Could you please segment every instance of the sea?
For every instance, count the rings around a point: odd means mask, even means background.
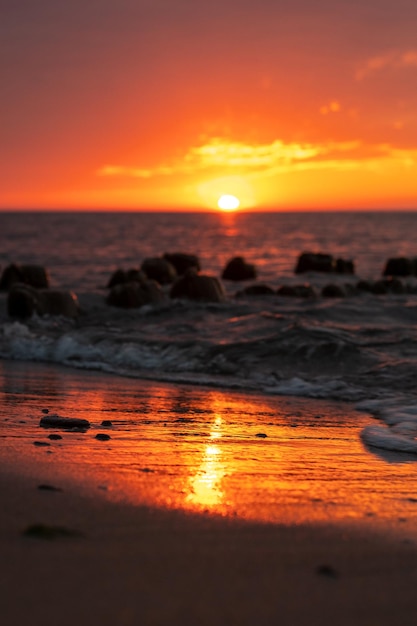
[[[26,212],[0,212],[0,270],[12,263],[45,265],[53,288],[74,291],[80,304],[79,319],[36,315],[24,321],[7,316],[7,293],[0,294],[0,358],[5,360],[35,361],[85,370],[108,372],[125,377],[276,395],[344,401],[376,417],[360,434],[367,445],[417,456],[417,276],[400,278],[396,289],[383,294],[357,289],[358,281],[379,282],[389,257],[416,257],[417,212],[237,212],[233,213],[143,212]],[[164,298],[160,303],[129,310],[107,305],[108,282],[115,269],[139,268],[145,259],[179,251],[199,256],[201,273],[219,277],[228,296],[223,303],[204,303],[169,298],[170,286],[163,286]],[[355,274],[294,273],[301,252],[319,252],[354,261]],[[238,255],[255,266],[258,278],[237,283],[221,279],[226,262]],[[282,285],[310,284],[317,295],[307,298],[283,296],[276,293]],[[244,295],[244,287],[255,284],[269,285],[275,293],[266,295]],[[321,289],[329,284],[342,286],[344,296],[325,297]]]

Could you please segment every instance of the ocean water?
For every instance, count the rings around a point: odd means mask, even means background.
[[[42,264],[48,268],[52,287],[74,290],[80,302],[81,314],[77,321],[59,317],[36,317],[21,322],[7,317],[7,293],[0,294],[0,358],[64,364],[71,367],[111,372],[122,376],[205,385],[264,393],[347,401],[375,415],[375,424],[364,429],[361,438],[368,445],[417,455],[417,278],[402,279],[403,293],[378,294],[349,290],[347,297],[327,298],[320,295],[321,288],[328,283],[356,285],[359,279],[380,280],[386,260],[393,256],[417,256],[415,244],[417,213],[385,212],[377,213],[239,213],[233,214],[135,213],[0,213],[0,267],[13,262]],[[159,304],[126,311],[106,305],[107,283],[114,269],[138,267],[145,258],[180,251],[199,255],[203,273],[219,276],[228,259],[239,254],[258,268],[258,280],[243,284],[225,281],[226,302],[206,304],[169,299],[169,287],[164,287],[165,299]],[[293,274],[297,258],[302,251],[324,252],[355,261],[356,275]],[[284,284],[309,283],[317,291],[317,297],[305,299],[274,295],[236,297],[236,292],[255,282],[268,284],[275,289]]]

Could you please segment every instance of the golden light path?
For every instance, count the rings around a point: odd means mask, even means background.
[[[372,419],[343,403],[255,395],[134,380],[33,364],[0,362],[0,381],[3,399],[0,409],[3,443],[0,464],[13,465],[36,481],[76,485],[77,490],[109,499],[160,508],[171,508],[279,523],[307,523],[337,520],[358,523],[387,524],[407,519],[407,532],[414,528],[417,536],[417,511],[412,499],[415,492],[416,463],[390,463],[364,449],[359,438],[360,429]],[[52,432],[39,427],[42,407],[63,416],[84,418],[90,421],[91,427],[86,433],[62,432],[62,440],[52,441],[47,437]],[[96,435],[104,432],[112,437],[107,441],[96,440]],[[112,420],[111,428],[101,426],[102,420]],[[46,442],[47,446],[33,446],[34,441]]]

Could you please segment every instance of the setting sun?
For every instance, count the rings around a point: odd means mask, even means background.
[[[237,209],[240,205],[240,201],[239,200],[236,196],[228,194],[224,195],[222,195],[219,199],[217,204],[220,209],[224,211],[233,211]]]

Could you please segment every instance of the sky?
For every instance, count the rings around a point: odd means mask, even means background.
[[[215,209],[220,194],[236,194],[243,209],[417,209],[417,3],[413,0],[241,0],[70,0],[2,0],[0,8],[0,209],[42,208],[49,209]]]

